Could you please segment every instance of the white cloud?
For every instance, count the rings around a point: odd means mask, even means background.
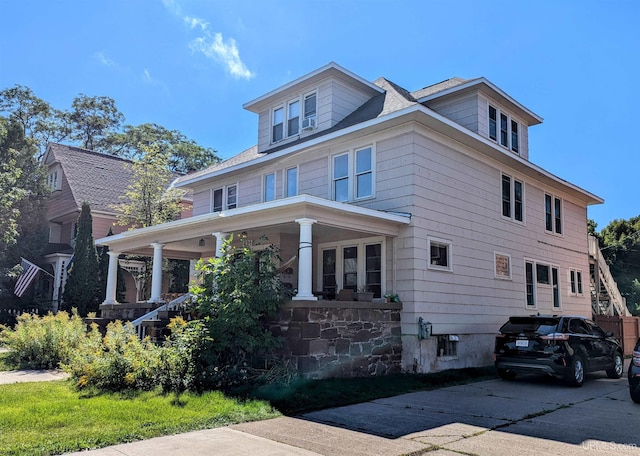
[[[234,78],[243,79],[250,79],[254,77],[254,73],[249,70],[240,58],[238,49],[234,39],[230,38],[224,41],[221,33],[217,33],[212,37],[209,35],[197,38],[191,42],[191,48],[196,51],[200,52],[207,57],[223,63],[226,69]]]
[[[180,7],[175,0],[162,0],[165,7],[173,14],[179,17],[192,29],[198,29],[202,32],[201,36],[192,40],[189,46],[194,51],[202,53],[206,57],[222,63],[228,73],[233,77],[237,79],[250,79],[256,75],[249,70],[240,57],[238,48],[234,39],[229,37],[225,42],[220,32],[213,34],[209,31],[209,23],[203,19],[189,16],[183,13]]]
[[[199,28],[204,31],[208,29],[209,23],[201,19],[187,16],[183,16],[183,20],[188,24],[191,29],[193,29],[197,27],[201,27]]]
[[[97,60],[102,64],[106,66],[110,66],[111,67],[116,66],[116,62],[111,59],[107,57],[105,53],[101,51],[97,51],[99,52],[94,53],[93,57]]]

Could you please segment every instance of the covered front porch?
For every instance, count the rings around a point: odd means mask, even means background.
[[[319,299],[335,299],[341,290],[370,290],[374,300],[383,300],[383,295],[395,290],[394,249],[395,239],[410,222],[409,214],[385,212],[337,202],[307,195],[299,195],[294,197],[218,212],[209,213],[150,227],[128,231],[97,240],[96,244],[109,246],[109,269],[104,307],[118,307],[116,296],[118,258],[123,254],[146,256],[153,258],[150,296],[146,304],[160,305],[164,302],[163,293],[162,262],[164,258],[191,260],[194,279],[193,266],[198,259],[218,256],[226,239],[233,234],[236,238],[241,236],[256,249],[261,249],[261,243],[267,242],[279,248],[282,260],[281,279],[292,291],[292,301],[315,301]]]

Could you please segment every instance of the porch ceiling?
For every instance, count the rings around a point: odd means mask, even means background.
[[[107,245],[114,252],[144,255],[152,255],[151,243],[160,243],[164,245],[162,256],[183,259],[198,258],[202,255],[211,254],[216,247],[211,235],[216,232],[235,233],[256,230],[274,231],[299,234],[299,227],[295,220],[302,218],[310,218],[318,221],[313,227],[314,238],[318,235],[325,237],[330,231],[352,232],[354,236],[371,235],[397,236],[401,228],[410,223],[410,216],[401,215],[374,210],[328,200],[308,195],[297,196],[231,210],[206,214],[150,227],[125,232],[96,240],[96,245]],[[199,246],[200,239],[205,239],[205,246]]]

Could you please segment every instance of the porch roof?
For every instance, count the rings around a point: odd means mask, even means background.
[[[314,226],[314,235],[320,230],[342,229],[372,235],[397,236],[401,228],[410,223],[410,214],[379,211],[349,204],[337,202],[305,194],[229,210],[205,214],[149,227],[128,231],[96,240],[96,245],[107,245],[113,252],[136,254],[148,256],[152,255],[152,243],[164,244],[163,255],[172,258],[199,258],[203,253],[213,251],[211,243],[202,247],[198,241],[203,238],[209,238],[215,232],[231,233],[259,229],[271,230],[277,229],[298,234],[296,219],[309,218],[318,221]]]

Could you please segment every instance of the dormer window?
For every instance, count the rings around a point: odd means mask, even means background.
[[[316,100],[316,92],[309,94],[304,97],[304,120],[313,119],[315,122],[317,110],[316,105],[317,105]]]
[[[272,123],[271,142],[275,143],[287,138],[299,135],[301,131],[308,131],[316,128],[317,106],[316,100],[317,96],[316,91],[289,101],[285,104],[274,108],[272,114]]]
[[[519,154],[519,124],[506,113],[493,106],[489,105],[489,138],[517,154]]]
[[[272,135],[272,141],[275,142],[282,140],[284,136],[284,108],[280,107],[273,110]]]
[[[47,181],[49,187],[50,187],[51,191],[61,190],[61,180],[59,174],[59,170],[60,169],[56,168],[50,170]]]
[[[300,113],[300,100],[296,100],[289,103],[288,108],[287,136],[297,135],[299,131]]]

